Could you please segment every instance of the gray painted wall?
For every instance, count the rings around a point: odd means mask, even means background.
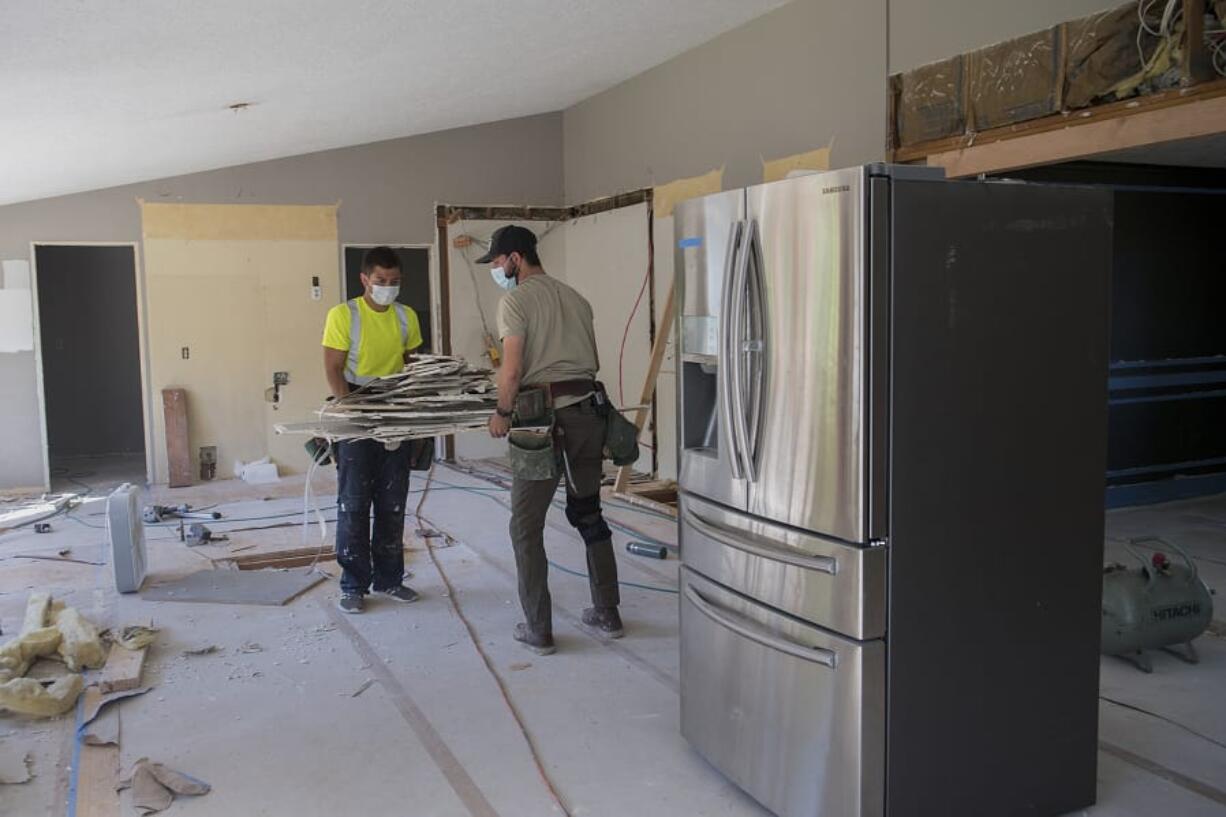
[[[49,448],[53,463],[61,458],[144,452],[144,440],[134,247],[41,246],[37,250],[42,348]]]
[[[822,147],[833,139],[832,166],[845,166],[883,159],[885,142],[887,53],[886,0],[798,0],[575,106],[563,113],[566,195],[571,202],[667,182],[725,166],[725,189],[762,181],[761,161]]]
[[[562,115],[555,113],[276,160],[91,192],[0,207],[0,259],[29,258],[31,241],[140,241],[140,213],[135,199],[200,203],[325,204],[340,201],[339,234],[341,243],[431,243],[435,237],[433,207],[435,203],[518,203],[550,205],[562,204]],[[30,353],[0,355],[0,488],[43,485],[43,471],[34,358]]]
[[[1122,0],[953,0],[889,0],[889,73],[895,73],[989,45],[1122,4]]]

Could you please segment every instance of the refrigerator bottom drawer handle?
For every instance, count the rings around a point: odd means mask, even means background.
[[[748,541],[754,535],[747,532],[728,529],[698,515],[692,510],[687,509],[686,516],[693,528],[709,538],[728,546],[765,558],[799,567],[836,575],[838,571],[837,558],[823,556],[807,556],[795,554],[780,548]]]
[[[744,623],[721,611],[691,586],[687,585],[685,589],[686,597],[698,611],[716,623],[741,636],[767,647],[803,660],[822,665],[833,669],[837,668],[837,654],[833,651],[818,647],[803,646],[779,637],[756,625]]]

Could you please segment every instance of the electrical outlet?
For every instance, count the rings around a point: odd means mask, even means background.
[[[311,294],[312,300],[321,300],[322,296],[322,289],[320,285],[320,280],[318,276],[313,276],[312,281]]]
[[[185,346],[181,349],[182,359],[186,360],[190,358],[190,351],[189,347]]]
[[[273,380],[274,382],[274,386],[284,386],[289,384],[289,372],[283,371],[279,372],[275,372]]]

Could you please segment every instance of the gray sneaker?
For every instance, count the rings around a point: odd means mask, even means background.
[[[530,631],[525,623],[517,623],[514,630],[513,638],[538,655],[545,656],[554,653],[556,649],[552,636],[534,633]]]
[[[338,602],[339,609],[346,613],[353,614],[363,613],[364,609],[364,598],[362,594],[358,593],[343,593]]]
[[[584,609],[582,616],[582,622],[607,637],[613,639],[621,638],[624,634],[624,629],[617,607],[593,607]]]
[[[379,594],[402,603],[410,603],[416,601],[420,598],[419,594],[406,585],[402,585],[384,590],[375,591]]]

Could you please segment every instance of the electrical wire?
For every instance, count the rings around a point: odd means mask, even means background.
[[[644,275],[642,283],[634,304],[626,322],[619,350],[618,365],[618,387],[619,401],[622,405],[626,405],[623,380],[624,370],[624,356],[629,334],[634,320],[650,280],[651,268],[649,264],[647,271]]]
[[[1140,713],[1168,723],[1193,735],[1221,748],[1226,749],[1226,742],[1220,741],[1210,736],[1200,732],[1180,722],[1150,710],[1102,695],[1099,695],[1099,699],[1114,705]]]
[[[470,640],[500,692],[504,702],[516,723],[526,743],[540,778],[550,797],[566,817],[571,817],[571,813],[545,768],[535,741],[522,715],[512,699],[505,681],[496,669],[492,661],[483,647],[475,629],[465,614],[452,584],[435,552],[435,547],[426,539],[426,551],[444,585],[451,607],[463,624]],[[435,466],[433,462],[426,478],[426,484],[414,512],[419,528],[428,523],[433,529],[438,527],[424,520],[421,512],[431,488]]]

